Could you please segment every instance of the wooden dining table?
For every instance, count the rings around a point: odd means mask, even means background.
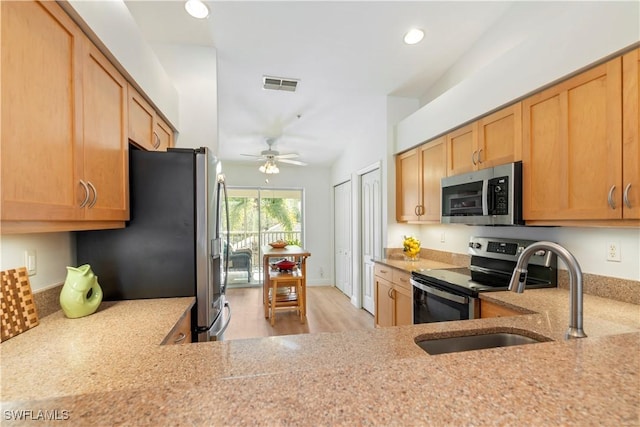
[[[283,248],[274,248],[269,245],[261,247],[263,256],[263,304],[265,312],[265,318],[269,317],[269,290],[271,286],[271,278],[287,274],[296,274],[301,276],[302,288],[303,292],[297,297],[300,298],[299,304],[302,308],[302,314],[306,313],[306,259],[311,256],[310,252],[298,246],[292,245],[288,245]],[[277,272],[271,269],[271,260],[276,259],[289,259],[299,264],[299,271],[288,273]]]

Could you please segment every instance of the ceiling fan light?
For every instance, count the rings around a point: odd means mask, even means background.
[[[193,18],[203,19],[208,17],[209,13],[208,7],[200,0],[187,0],[185,3],[185,9]]]
[[[267,160],[265,164],[259,167],[259,171],[266,174],[275,174],[279,173],[279,169],[275,163],[276,162],[270,161],[272,160]]]
[[[416,28],[412,28],[405,34],[404,38],[404,42],[409,45],[411,45],[419,43],[424,37],[424,31],[420,29]]]

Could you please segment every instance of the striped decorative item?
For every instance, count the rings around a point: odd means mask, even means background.
[[[28,277],[27,271],[25,267],[0,272],[0,279],[1,283],[0,294],[0,342],[5,341],[39,324],[38,316]]]

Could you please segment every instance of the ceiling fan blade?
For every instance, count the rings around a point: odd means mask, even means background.
[[[243,156],[258,158],[263,158],[263,156],[261,155],[245,154],[240,154]]]
[[[299,154],[295,153],[290,153],[286,154],[280,154],[275,157],[278,159],[290,159],[299,157]]]
[[[278,159],[279,162],[285,163],[302,166],[306,166],[307,164],[307,163],[295,160],[283,159]]]

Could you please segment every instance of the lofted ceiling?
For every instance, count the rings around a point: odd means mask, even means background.
[[[149,44],[175,43],[215,47],[217,54],[219,155],[223,160],[250,161],[240,154],[257,154],[266,148],[265,137],[277,138],[276,150],[300,153],[300,160],[313,165],[331,165],[350,139],[357,138],[363,127],[372,120],[370,106],[384,101],[388,95],[419,99],[474,43],[510,6],[509,2],[477,1],[207,1],[211,16],[203,21],[187,16],[182,1],[125,1]],[[296,93],[263,90],[262,75],[300,79]],[[411,26],[425,29],[425,39],[420,43],[411,47],[402,42],[403,35]]]

